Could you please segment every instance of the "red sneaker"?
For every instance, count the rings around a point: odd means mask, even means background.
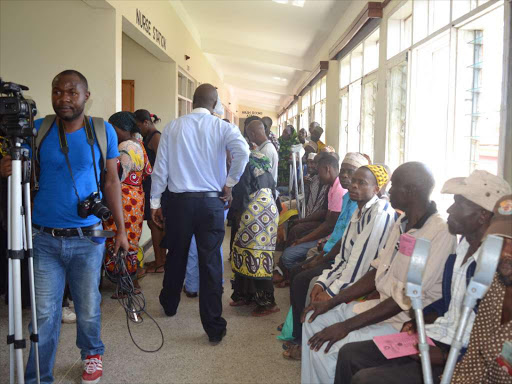
[[[95,384],[99,382],[101,378],[102,374],[102,355],[88,355],[84,361],[84,368],[81,383],[84,384]]]

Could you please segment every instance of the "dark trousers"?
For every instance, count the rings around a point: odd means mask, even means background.
[[[305,236],[314,231],[322,222],[318,222],[310,222],[300,223],[295,225],[289,230],[286,243],[288,247],[292,245],[296,240],[300,239]]]
[[[209,337],[215,337],[220,335],[226,327],[226,322],[222,315],[222,264],[220,252],[224,236],[224,204],[218,197],[200,198],[186,198],[173,196],[169,198],[166,217],[166,227],[169,253],[166,259],[163,286],[160,295],[160,302],[168,316],[175,316],[179,304],[185,276],[189,250],[192,236],[195,235],[198,253],[200,286],[199,295],[200,316],[203,327]]]
[[[420,361],[413,360],[411,357],[403,357],[389,360],[385,358],[372,340],[352,343],[344,345],[339,352],[336,369],[335,384],[371,384],[375,383],[384,384],[404,383],[411,384],[423,384],[422,368]],[[432,367],[433,380],[435,384],[440,382],[439,376],[443,373],[444,366],[434,365]]]
[[[293,336],[296,341],[301,341],[302,335],[302,329],[301,316],[304,310],[309,286],[312,279],[322,274],[323,270],[330,268],[331,263],[327,261],[311,269],[305,270],[302,269],[302,265],[309,263],[313,259],[309,259],[290,270],[290,301],[292,306],[293,322]]]

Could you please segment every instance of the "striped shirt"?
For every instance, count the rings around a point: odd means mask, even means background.
[[[437,318],[434,323],[425,325],[426,333],[428,337],[445,344],[451,345],[458,326],[464,298],[466,291],[467,275],[467,271],[470,265],[476,262],[474,257],[475,255],[470,256],[463,265],[462,263],[469,248],[469,244],[464,238],[459,244],[456,251],[456,257],[453,274],[451,289],[451,298],[448,310],[443,316]],[[475,312],[471,311],[463,337],[463,346],[467,347],[469,340],[471,331],[475,317]]]
[[[323,271],[316,283],[321,286],[332,298],[343,289],[354,283],[368,271],[371,263],[377,256],[380,250],[385,244],[390,231],[396,219],[396,214],[388,200],[375,196],[361,209],[356,209],[353,214],[341,240],[341,249],[332,267]]]

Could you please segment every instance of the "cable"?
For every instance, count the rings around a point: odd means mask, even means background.
[[[141,290],[136,289],[133,284],[133,281],[126,267],[125,258],[126,252],[120,249],[112,262],[114,266],[114,270],[112,274],[109,273],[105,264],[105,272],[109,280],[117,284],[116,291],[117,300],[123,308],[125,310],[128,332],[132,341],[137,348],[143,352],[152,353],[158,352],[164,346],[164,337],[162,329],[154,318],[145,310],[146,304],[145,298]],[[143,324],[143,313],[149,317],[156,324],[161,336],[161,344],[156,350],[147,350],[140,347],[135,341],[131,330],[130,323]]]

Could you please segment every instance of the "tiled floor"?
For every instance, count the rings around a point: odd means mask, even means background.
[[[298,383],[300,379],[300,363],[286,360],[282,357],[281,343],[276,340],[277,332],[276,327],[284,321],[289,307],[289,289],[276,289],[276,299],[282,311],[262,319],[250,316],[250,308],[229,308],[231,290],[229,282],[230,270],[229,262],[225,260],[225,273],[224,316],[228,323],[227,335],[219,346],[211,347],[199,320],[198,299],[190,299],[183,295],[177,316],[170,318],[163,313],[157,299],[163,274],[149,275],[140,282],[147,300],[147,311],[157,320],[163,331],[165,339],[164,347],[158,353],[145,353],[138,350],[132,343],[127,330],[125,314],[117,301],[110,299],[114,286],[106,282],[104,287],[102,308],[103,320],[102,338],[106,346],[103,383]],[[81,365],[79,350],[75,346],[76,329],[74,325],[63,324],[54,373],[58,383],[80,383]],[[8,383],[9,353],[5,341],[7,332],[7,308],[2,301],[0,309],[0,383]],[[146,320],[142,325],[132,326],[133,335],[143,348],[152,349],[159,345],[160,335],[154,324]],[[23,311],[24,323],[28,323],[31,311]],[[226,240],[224,244],[225,255],[229,254]],[[229,239],[229,229],[224,239]],[[25,351],[25,361],[29,352]]]

